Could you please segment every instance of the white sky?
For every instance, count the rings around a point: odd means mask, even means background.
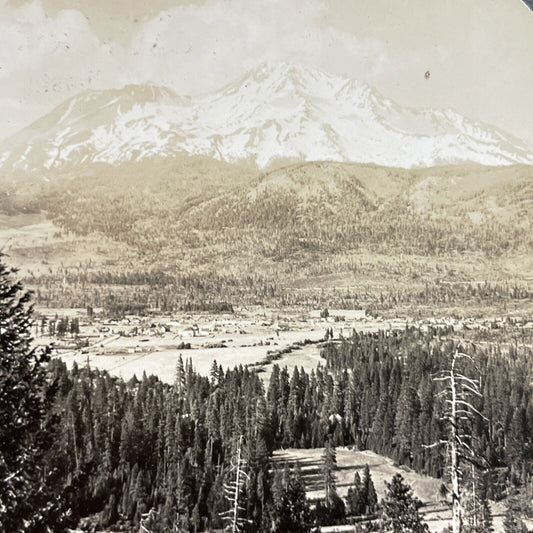
[[[119,87],[127,83],[150,81],[170,86],[182,94],[209,92],[233,80],[258,64],[267,61],[300,62],[330,72],[363,80],[400,104],[412,106],[451,107],[472,118],[493,124],[533,144],[533,13],[519,0],[212,0],[193,2],[165,0],[60,0],[0,1],[0,138],[13,133],[69,97],[83,90]],[[428,80],[423,77],[427,69],[432,74]]]

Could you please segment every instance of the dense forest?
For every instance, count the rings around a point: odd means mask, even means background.
[[[134,173],[118,175],[111,167],[101,175],[59,179],[0,191],[0,216],[16,227],[26,215],[30,225],[38,221],[46,229],[42,241],[34,240],[29,248],[10,241],[15,256],[23,263],[29,257],[37,258],[25,274],[24,283],[36,291],[37,304],[47,307],[103,308],[110,317],[131,313],[144,314],[154,310],[219,311],[242,305],[301,306],[366,309],[372,314],[403,313],[409,316],[431,313],[475,315],[478,309],[501,315],[509,310],[530,312],[533,290],[529,276],[532,245],[533,202],[530,167],[502,168],[471,167],[407,170],[361,165],[318,162],[287,166],[259,174],[248,169],[235,170],[205,161],[199,166],[167,169],[154,176]]]
[[[165,385],[152,375],[127,382],[90,367],[68,369],[59,359],[46,363],[47,353],[30,347],[29,331],[31,320],[30,297],[2,265],[1,305],[2,359],[0,424],[2,459],[0,465],[2,479],[0,521],[5,531],[42,531],[45,523],[56,532],[83,523],[134,531],[141,525],[149,531],[206,531],[234,523],[239,531],[297,531],[295,524],[286,525],[291,515],[297,516],[303,532],[315,524],[347,520],[355,514],[380,512],[384,523],[393,523],[396,497],[407,500],[409,491],[398,478],[390,483],[388,497],[380,504],[376,502],[369,475],[356,479],[346,502],[336,495],[333,473],[336,445],[373,450],[425,474],[442,478],[446,488],[449,470],[447,449],[434,443],[450,442],[445,385],[435,377],[447,371],[455,353],[468,353],[459,370],[479,385],[479,395],[468,399],[469,415],[461,428],[476,459],[477,511],[487,510],[486,498],[499,499],[521,489],[523,494],[530,492],[533,461],[533,360],[530,347],[492,343],[474,344],[459,337],[451,328],[354,333],[350,338],[328,341],[323,351],[324,365],[310,372],[275,366],[266,392],[258,373],[242,366],[226,371],[214,362],[209,378],[196,373],[192,361],[179,359],[173,385]],[[325,500],[308,503],[298,468],[273,471],[272,452],[281,447],[324,448],[323,469]],[[528,498],[516,498],[514,505],[522,513],[533,514]],[[412,518],[416,523],[418,514],[411,503]],[[464,478],[464,495],[471,480]]]
[[[186,250],[198,259],[209,249],[210,255],[247,253],[254,257],[278,261],[303,254],[363,251],[388,255],[407,254],[440,257],[451,253],[478,252],[489,259],[516,252],[531,253],[531,223],[533,211],[530,169],[518,166],[511,174],[504,169],[476,168],[407,170],[360,165],[345,165],[334,163],[308,163],[282,168],[256,177],[250,170],[234,171],[228,179],[228,169],[200,172],[190,169],[176,180],[170,175],[147,176],[134,174],[115,178],[107,175],[66,179],[21,190],[12,189],[0,195],[0,211],[8,214],[45,212],[63,231],[80,235],[99,234],[130,245],[146,254],[171,254],[177,250]]]

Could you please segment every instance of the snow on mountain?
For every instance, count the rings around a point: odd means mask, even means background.
[[[231,162],[250,159],[263,167],[276,158],[362,162],[411,168],[451,163],[474,162],[489,165],[503,165],[515,163],[533,164],[533,153],[527,145],[492,127],[472,121],[450,110],[423,110],[402,108],[364,83],[289,63],[262,66],[215,93],[198,97],[181,97],[170,89],[152,84],[129,85],[119,90],[89,91],[72,98],[0,146],[0,167],[3,173],[14,171],[66,170],[97,162],[115,164],[180,153],[200,154]]]

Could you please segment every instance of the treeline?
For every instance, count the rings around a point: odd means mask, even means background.
[[[372,304],[368,308],[369,313],[377,313],[405,305],[414,305],[463,306],[505,306],[520,302],[529,303],[533,302],[533,289],[529,284],[521,282],[447,282],[438,281],[433,283],[425,282],[422,287],[403,288],[392,291],[380,291],[379,295],[375,294]]]
[[[37,304],[53,308],[85,308],[89,306],[96,308],[103,308],[107,315],[120,317],[129,314],[147,314],[151,312],[195,311],[222,312],[233,312],[233,305],[247,305],[260,304],[275,299],[279,292],[277,283],[256,274],[239,277],[234,275],[214,272],[203,272],[195,274],[172,274],[161,271],[136,271],[120,273],[105,271],[89,271],[82,269],[65,269],[45,275],[26,279],[29,285],[35,287],[35,296]]]
[[[197,311],[228,312],[235,306],[255,305],[325,307],[344,309],[364,309],[371,315],[376,316],[397,308],[428,306],[445,308],[456,307],[464,308],[481,306],[502,309],[513,309],[515,305],[530,305],[533,301],[533,288],[526,282],[456,282],[414,283],[409,287],[392,287],[388,290],[369,287],[365,289],[300,289],[282,288],[280,280],[273,276],[246,273],[224,274],[213,272],[200,272],[183,275],[160,271],[136,271],[117,273],[106,271],[94,271],[80,269],[60,269],[49,274],[25,279],[27,284],[34,287],[37,304],[51,308],[84,308],[88,306],[103,308],[108,316],[122,316],[126,314],[147,314],[151,312]]]
[[[213,271],[208,271],[200,273],[189,273],[185,274],[179,273],[172,274],[163,270],[144,270],[140,269],[120,272],[109,270],[95,270],[80,268],[65,268],[52,272],[48,275],[42,275],[38,278],[41,284],[52,283],[61,278],[65,283],[76,285],[111,285],[126,286],[175,287],[189,293],[221,293],[223,288],[244,286],[248,288],[266,283],[266,280],[255,274],[237,278],[233,276]]]

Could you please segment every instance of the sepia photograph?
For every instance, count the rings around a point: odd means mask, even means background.
[[[0,533],[533,533],[533,0],[0,0]]]

